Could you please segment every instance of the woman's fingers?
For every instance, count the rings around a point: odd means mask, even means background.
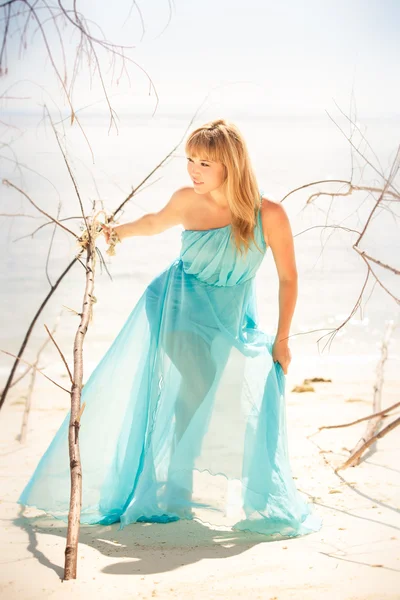
[[[272,361],[276,364],[277,362],[281,367],[285,375],[287,374],[290,361],[285,360],[281,360],[275,359]]]
[[[111,228],[107,225],[100,223],[100,225],[102,229],[102,233],[104,234],[106,241],[106,243],[109,243],[110,234],[110,230]]]

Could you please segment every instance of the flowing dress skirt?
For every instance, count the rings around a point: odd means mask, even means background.
[[[87,404],[81,419],[79,439],[83,474],[82,523],[92,524],[120,522],[120,527],[139,521],[166,522],[184,518],[272,535],[296,536],[318,530],[322,521],[296,490],[289,463],[285,414],[285,376],[279,363],[274,363],[271,354],[274,337],[261,331],[257,325],[254,278],[232,286],[211,286],[184,271],[182,260],[177,259],[148,286],[113,343],[84,386],[81,399]],[[68,413],[19,499],[19,503],[38,507],[60,519],[67,520],[70,490],[68,443]]]

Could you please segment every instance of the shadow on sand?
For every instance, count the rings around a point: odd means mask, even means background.
[[[271,537],[256,533],[216,529],[212,529],[205,524],[195,520],[182,520],[165,524],[155,523],[136,523],[128,525],[119,531],[119,523],[106,526],[96,525],[81,525],[79,543],[93,548],[105,556],[124,560],[120,562],[114,562],[102,569],[103,573],[127,575],[137,574],[141,575],[161,573],[173,570],[181,566],[193,564],[204,559],[221,559],[237,555],[261,543],[280,541],[286,538],[279,536]],[[25,517],[22,507],[19,516],[14,520],[14,524],[26,532],[29,540],[28,549],[40,563],[54,570],[61,579],[63,575],[63,566],[53,564],[38,547],[38,534],[55,535],[66,540],[67,528],[65,523],[47,516]]]

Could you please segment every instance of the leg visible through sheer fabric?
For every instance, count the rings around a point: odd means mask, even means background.
[[[211,353],[211,345],[199,334],[188,331],[174,331],[166,333],[165,344],[165,349],[169,357],[179,372],[181,379],[174,409],[175,421],[174,452],[179,453],[179,445],[187,430],[194,416],[206,398],[214,382],[217,370],[214,358]],[[187,461],[185,467],[185,472],[173,472],[181,462],[171,457],[170,468],[167,485],[170,510],[177,512],[177,504],[182,505],[191,501],[193,488],[193,469],[194,465]],[[195,459],[196,452],[194,449],[192,458]],[[194,440],[194,443],[201,443],[201,440]]]
[[[178,443],[184,434],[192,418],[206,396],[214,381],[216,373],[216,365],[211,353],[211,346],[199,334],[183,331],[167,332],[165,347],[167,354],[181,375],[181,381],[175,408],[175,423],[176,442]]]

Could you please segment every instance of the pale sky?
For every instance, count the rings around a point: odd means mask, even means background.
[[[138,0],[147,28],[142,42],[138,15],[134,8],[127,20],[132,4],[129,0],[120,0],[111,4],[93,0],[79,3],[80,10],[101,25],[108,39],[120,43],[136,45],[130,56],[149,72],[155,83],[160,99],[160,111],[191,112],[213,88],[210,101],[249,114],[261,112],[268,114],[324,114],[324,110],[332,110],[335,100],[345,111],[349,108],[352,86],[360,116],[400,114],[400,96],[399,70],[400,48],[400,2],[396,0],[274,0],[174,0],[171,22],[162,34],[168,19],[168,0]],[[28,52],[21,61],[17,56],[17,34],[9,50],[9,76],[0,80],[0,93],[14,80],[29,78],[56,94],[53,75],[48,59],[44,68],[44,51],[40,41],[40,34],[36,34],[32,45],[28,42]],[[116,107],[122,110],[132,110],[134,106],[154,105],[154,98],[148,98],[148,84],[135,67],[130,65],[131,88],[125,79],[111,90]],[[80,106],[102,98],[98,83],[90,89],[87,73],[82,73],[76,88],[75,101]],[[27,89],[37,105],[44,96],[37,86],[26,83],[18,88],[20,94]],[[107,72],[108,63],[104,56],[102,64]],[[75,38],[67,51],[70,57]]]

